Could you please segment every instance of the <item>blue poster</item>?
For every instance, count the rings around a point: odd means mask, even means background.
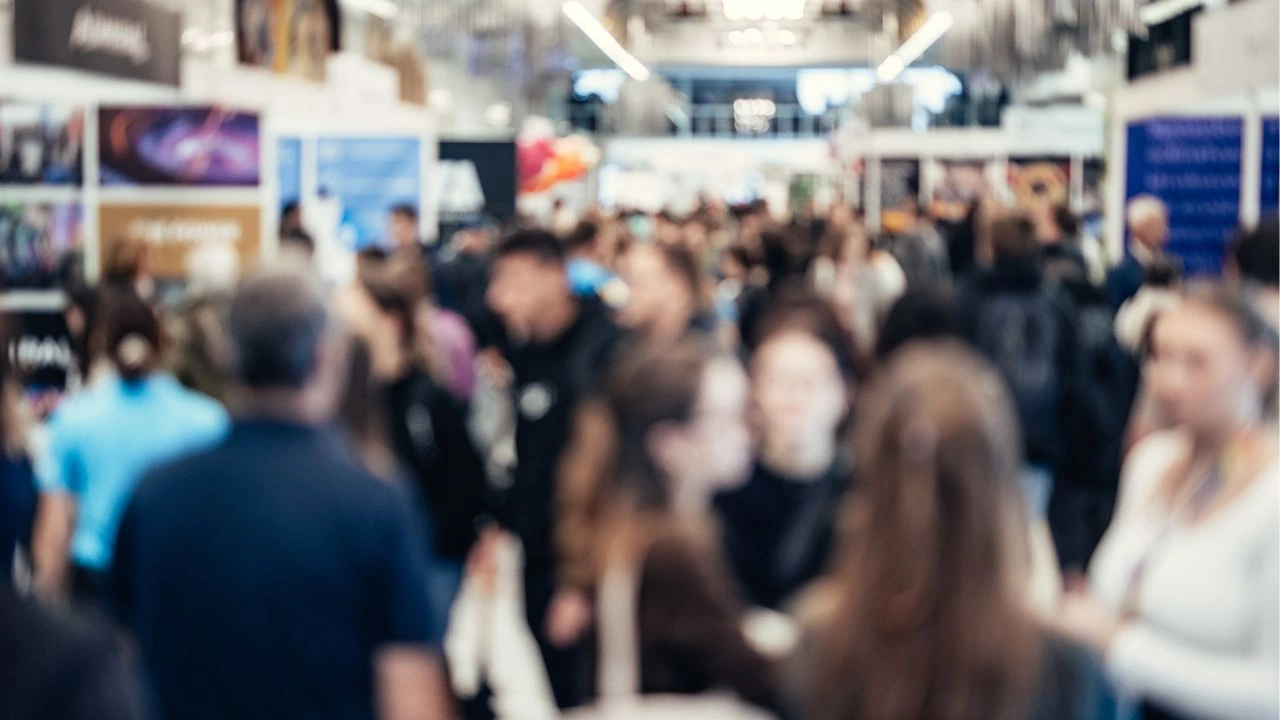
[[[1174,118],[1156,118],[1130,123],[1128,127],[1126,199],[1146,192],[1159,197],[1168,205],[1170,212],[1169,252],[1179,257],[1188,275],[1220,274],[1227,242],[1238,225],[1240,207],[1243,119],[1230,117],[1178,117]]]
[[[349,248],[357,249],[388,244],[386,223],[389,210],[397,204],[408,204],[416,208],[422,196],[423,181],[420,162],[420,140],[415,137],[387,137],[383,138],[322,138],[317,141],[317,190],[320,197],[334,199],[340,206],[340,241]]]
[[[281,137],[278,141],[277,150],[279,205],[281,211],[287,204],[301,201],[301,191],[302,139],[295,137]]]
[[[1277,212],[1280,208],[1280,116],[1262,117],[1261,184],[1260,208],[1263,214]]]

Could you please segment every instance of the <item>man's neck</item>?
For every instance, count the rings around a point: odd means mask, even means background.
[[[321,426],[329,419],[312,393],[305,390],[274,389],[260,390],[240,389],[233,392],[229,403],[233,409],[235,416],[242,420],[267,421],[306,426]]]

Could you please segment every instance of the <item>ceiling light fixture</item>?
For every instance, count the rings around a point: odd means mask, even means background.
[[[761,42],[763,38],[763,34],[760,29],[752,27],[743,31],[743,38],[747,43],[754,44]]]
[[[1205,4],[1205,0],[1154,0],[1139,8],[1139,18],[1142,23],[1148,26],[1157,25]]]
[[[790,30],[784,29],[778,32],[777,37],[779,43],[785,46],[793,45],[797,40],[796,34]]]
[[[599,21],[594,15],[579,2],[573,0],[565,3],[562,9],[565,16],[576,26],[614,63],[636,81],[643,82],[649,79],[651,73],[637,58],[627,51]]]
[[[952,27],[955,18],[948,11],[938,11],[927,21],[891,55],[883,61],[877,69],[877,76],[881,82],[892,82],[909,66],[918,59]]]

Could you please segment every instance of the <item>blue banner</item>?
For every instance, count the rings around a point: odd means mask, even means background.
[[[344,245],[357,250],[372,246],[386,246],[389,242],[386,225],[389,209],[398,204],[407,204],[417,208],[422,196],[422,176],[420,160],[420,140],[415,137],[388,137],[384,138],[322,138],[317,141],[317,188],[319,196],[335,199],[340,205],[340,239]]]
[[[1182,259],[1185,272],[1190,275],[1220,274],[1226,245],[1239,221],[1242,158],[1243,120],[1237,117],[1179,117],[1175,118],[1156,118],[1130,123],[1128,127],[1126,199],[1145,193],[1157,196],[1168,205],[1170,213],[1170,236],[1168,251]]]
[[[1262,117],[1261,184],[1260,210],[1264,213],[1276,213],[1280,208],[1280,116]]]
[[[277,151],[279,208],[281,212],[286,204],[301,202],[302,139],[295,137],[282,137],[278,139]]]

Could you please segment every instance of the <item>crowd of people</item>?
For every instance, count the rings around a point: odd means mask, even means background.
[[[395,207],[388,246],[359,251],[353,283],[327,286],[315,271],[315,246],[293,211],[283,219],[279,257],[242,273],[233,256],[197,255],[185,291],[162,299],[143,242],[114,242],[96,287],[69,280],[66,312],[84,382],[40,423],[24,408],[15,369],[0,361],[0,705],[6,718],[581,718],[641,716],[817,720],[1266,719],[1280,715],[1280,490],[1277,402],[1280,243],[1274,218],[1241,230],[1229,247],[1221,279],[1185,278],[1168,252],[1169,211],[1152,196],[1128,205],[1128,245],[1110,270],[1067,209],[975,203],[964,222],[940,228],[919,212],[876,235],[844,204],[780,221],[763,202],[734,208],[705,200],[690,214],[588,211],[581,219],[468,225],[439,245],[419,242],[415,208]]]

